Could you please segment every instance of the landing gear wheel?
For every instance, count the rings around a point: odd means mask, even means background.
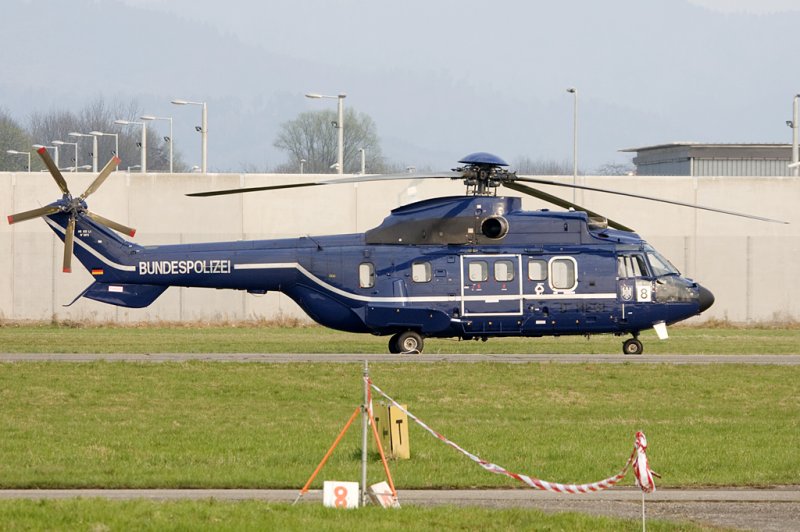
[[[424,343],[423,338],[420,334],[415,331],[407,331],[397,334],[395,344],[399,353],[408,354],[418,354],[422,352]]]
[[[399,333],[391,336],[388,343],[388,349],[391,354],[398,354],[401,352],[400,349],[398,339],[400,335]]]
[[[643,346],[641,342],[636,338],[632,338],[627,340],[623,343],[623,353],[627,355],[637,355],[642,354],[643,350]]]

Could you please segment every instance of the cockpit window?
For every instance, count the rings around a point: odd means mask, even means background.
[[[679,271],[669,261],[655,250],[651,249],[647,251],[647,256],[651,267],[655,276],[674,275],[679,275]]]
[[[649,245],[645,245],[644,250],[647,254],[650,264],[655,276],[672,275],[680,275],[679,271],[671,262]]]
[[[643,255],[637,254],[630,254],[628,255],[619,255],[617,258],[617,264],[618,270],[617,274],[619,278],[627,278],[642,277],[647,275],[647,269]]]

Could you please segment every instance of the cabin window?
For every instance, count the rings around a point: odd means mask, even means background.
[[[577,285],[576,266],[576,260],[570,257],[559,257],[551,260],[550,265],[550,282],[552,289],[559,290],[569,291],[574,290]]]
[[[617,274],[619,278],[626,278],[641,277],[646,274],[647,270],[643,256],[638,254],[634,254],[630,255],[617,256],[617,264],[618,270]]]
[[[432,270],[430,262],[416,262],[412,264],[412,281],[420,283],[430,282],[432,277]]]
[[[546,280],[547,276],[547,263],[543,260],[533,259],[528,262],[528,276],[529,280],[534,281],[542,281]]]
[[[485,282],[488,278],[488,264],[484,261],[472,261],[468,263],[468,268],[469,280],[472,282]]]
[[[374,265],[371,263],[361,263],[359,266],[359,284],[361,288],[372,288],[375,283],[375,274]]]
[[[515,275],[513,262],[510,260],[497,260],[494,264],[494,276],[496,281],[501,282],[509,282],[514,280],[514,275]]]

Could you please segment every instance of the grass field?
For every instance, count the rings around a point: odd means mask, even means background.
[[[362,396],[359,364],[125,363],[0,363],[0,488],[97,487],[222,487],[293,488],[300,489]],[[636,429],[647,433],[651,466],[664,476],[658,486],[769,486],[798,483],[800,456],[787,450],[800,448],[800,368],[739,365],[702,366],[570,364],[372,364],[372,380],[425,421],[470,451],[515,471],[557,482],[590,482],[617,473],[629,455]],[[552,516],[535,511],[439,508],[405,508],[401,511],[330,512],[316,505],[290,506],[255,502],[184,501],[177,502],[74,500],[70,501],[0,501],[0,524],[7,530],[216,529],[353,530],[424,529],[637,530],[641,523],[567,514]],[[340,333],[317,327],[105,327],[7,324],[0,327],[0,352],[110,353],[189,352],[385,352],[385,338]],[[397,487],[521,487],[515,481],[488,473],[412,424],[410,431],[412,459],[390,463]],[[799,329],[674,328],[667,343],[643,334],[647,353],[798,353]],[[488,343],[429,340],[426,352],[548,352],[619,353],[620,339],[614,337],[492,340]],[[352,428],[313,486],[320,487],[323,479],[357,480],[360,466],[360,430]],[[377,454],[371,446],[369,483],[384,480]],[[650,530],[695,530],[689,525],[648,522]]]
[[[236,502],[203,501],[157,502],[147,501],[64,500],[60,501],[0,501],[0,520],[3,530],[84,530],[99,531],[122,530],[219,530],[344,531],[362,530],[394,532],[398,530],[477,530],[500,531],[516,530],[627,531],[642,530],[640,521],[595,517],[574,513],[551,515],[536,510],[464,508],[447,507],[441,508],[406,507],[399,511],[389,511],[374,507],[351,511],[327,509],[317,505],[291,506],[250,501]],[[650,519],[646,526],[653,531],[685,531],[704,530],[699,526],[674,524]]]
[[[89,326],[75,323],[20,325],[0,322],[0,352],[19,353],[39,352],[56,353],[160,353],[175,352],[210,353],[386,353],[388,338],[339,332],[316,326],[298,327],[256,326],[251,323],[226,326]],[[754,328],[718,327],[672,327],[669,340],[659,341],[651,330],[641,334],[646,353],[695,354],[800,354],[800,326]],[[593,337],[525,338],[490,339],[487,343],[446,339],[427,339],[425,353],[557,353],[620,354],[623,337],[602,335]]]
[[[208,487],[301,488],[362,397],[359,364],[224,364],[204,362],[149,364],[99,362],[82,364],[44,363],[0,363],[0,487]],[[786,451],[800,447],[800,367],[730,365],[706,366],[559,364],[438,364],[372,364],[372,380],[429,424],[470,451],[515,471],[552,481],[581,483],[599,480],[620,471],[632,449],[634,432],[644,430],[650,443],[649,454],[653,468],[664,476],[660,486],[759,486],[795,483],[800,476],[800,455]],[[488,473],[414,425],[410,429],[412,459],[392,463],[397,487],[520,487],[514,480]],[[360,430],[351,430],[318,479],[357,479],[359,469]],[[370,480],[379,481],[383,475],[373,448]]]

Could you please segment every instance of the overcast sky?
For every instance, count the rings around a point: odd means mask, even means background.
[[[267,168],[287,160],[272,144],[280,124],[304,111],[336,106],[334,102],[305,99],[304,92],[347,93],[346,104],[373,117],[388,159],[418,167],[449,168],[462,156],[475,151],[491,151],[512,162],[519,158],[571,161],[573,97],[565,88],[578,87],[580,167],[587,173],[606,163],[630,161],[622,148],[682,140],[709,142],[790,142],[791,100],[800,89],[797,61],[800,2],[795,0],[625,0],[554,2],[547,0],[403,0],[227,0],[5,0],[0,26],[5,43],[1,48],[0,106],[22,122],[33,112],[67,108],[75,111],[98,95],[110,100],[136,100],[147,114],[175,117],[175,145],[190,165],[199,163],[198,111],[169,105],[171,98],[209,101],[209,167],[218,171],[236,171],[246,167]]]

